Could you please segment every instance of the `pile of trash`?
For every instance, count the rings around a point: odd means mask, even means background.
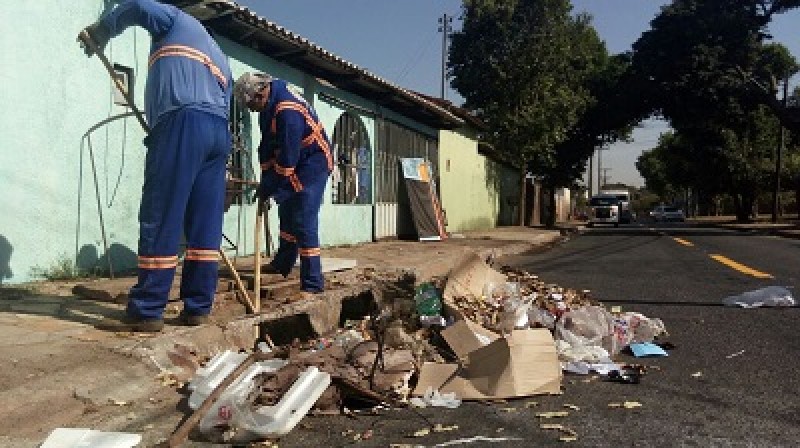
[[[208,438],[239,442],[278,437],[291,431],[308,413],[329,414],[359,407],[458,407],[462,400],[493,400],[562,393],[563,372],[604,375],[610,381],[636,383],[645,371],[613,362],[614,357],[625,349],[637,356],[660,355],[660,347],[652,343],[667,332],[662,321],[638,313],[607,309],[591,298],[590,290],[578,291],[547,284],[531,273],[509,268],[495,270],[475,253],[468,253],[446,277],[416,286],[412,280],[388,284],[375,281],[373,310],[361,320],[349,320],[336,333],[275,348],[267,338],[255,353],[222,352],[203,363],[175,363],[185,366],[198,366],[188,373],[189,406],[197,412],[196,425]],[[178,358],[190,355],[172,354]]]

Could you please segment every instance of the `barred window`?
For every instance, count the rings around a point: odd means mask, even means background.
[[[357,116],[349,112],[345,112],[340,116],[335,125],[332,142],[335,161],[332,177],[332,204],[371,204],[372,196],[371,188],[372,181],[371,158],[371,150],[366,128]]]

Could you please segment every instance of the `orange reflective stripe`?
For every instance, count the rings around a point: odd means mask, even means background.
[[[264,171],[269,170],[276,163],[276,159],[274,158],[272,158],[267,161],[268,162],[261,163],[261,169]]]
[[[279,233],[279,237],[287,242],[296,243],[297,241],[296,237],[286,232],[282,231]]]
[[[303,186],[296,175],[296,174],[292,173],[289,177],[289,180],[293,188],[296,192],[302,191],[303,187]]]
[[[210,249],[187,249],[186,253],[185,260],[190,261],[218,262],[218,251]]]
[[[173,56],[177,56],[186,57],[202,63],[209,69],[211,73],[220,83],[223,87],[227,85],[227,79],[219,67],[213,63],[210,57],[199,51],[191,47],[180,45],[167,45],[160,48],[151,55],[148,62],[148,66],[152,66],[156,60],[162,57]]]
[[[311,128],[312,132],[300,142],[304,148],[316,142],[325,155],[329,171],[333,170],[333,157],[328,143],[323,134],[323,127],[319,122],[315,121],[306,108],[299,104],[289,101],[285,101],[277,104],[276,108],[275,115],[284,110],[295,110],[303,115],[308,126]],[[273,120],[272,126],[274,134],[276,131],[275,118]]]
[[[146,256],[138,256],[138,267],[144,269],[167,269],[176,268],[178,259],[177,256],[154,256],[150,257]]]
[[[321,252],[320,248],[302,248],[298,250],[300,257],[309,257],[320,256]]]
[[[275,162],[274,167],[275,171],[283,176],[290,176],[294,174],[295,168],[293,167],[284,167],[276,163]]]

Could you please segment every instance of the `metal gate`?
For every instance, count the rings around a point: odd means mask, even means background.
[[[415,157],[424,158],[430,161],[434,171],[433,178],[439,186],[438,171],[438,143],[436,139],[384,119],[377,119],[377,125],[375,167],[374,239],[392,238],[415,233],[408,208],[408,198],[401,195],[400,158]]]

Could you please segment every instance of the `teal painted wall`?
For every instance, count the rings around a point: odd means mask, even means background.
[[[66,3],[55,0],[40,0],[27,2],[4,2],[0,8],[0,29],[14,31],[0,33],[0,45],[5,59],[0,74],[0,94],[5,112],[0,118],[0,211],[0,283],[16,283],[33,279],[33,269],[50,270],[66,259],[85,269],[106,266],[88,142],[81,138],[92,126],[129,110],[112,102],[114,87],[98,58],[86,58],[75,39],[79,31],[102,14],[104,1]],[[115,270],[135,267],[138,235],[138,209],[143,178],[144,134],[135,118],[129,116],[99,127],[90,137],[94,155],[100,203]],[[226,39],[218,39],[229,57],[235,78],[247,70],[263,70],[297,85],[316,108],[326,130],[332,136],[336,121],[345,109],[318,98],[318,93],[324,91],[374,113],[356,113],[366,128],[374,152],[375,116],[384,116],[432,136],[438,132],[350,93],[321,86],[316,79]],[[361,243],[372,239],[372,205],[333,205],[329,186],[320,220],[322,246]],[[150,37],[142,28],[131,28],[111,42],[105,51],[111,61],[134,68],[135,73],[134,100],[142,106]],[[226,213],[224,231],[237,244],[240,255],[253,253],[254,206],[234,206]],[[249,143],[254,149],[260,140],[256,114],[252,114]],[[271,226],[277,246],[277,211],[270,211]]]
[[[0,75],[0,90],[4,111],[0,119],[0,211],[0,267],[2,282],[18,282],[30,279],[32,267],[48,269],[63,259],[76,260],[85,267],[93,266],[104,256],[88,145],[81,145],[81,137],[92,125],[127,110],[112,103],[113,90],[109,76],[98,59],[87,59],[76,42],[77,32],[100,16],[103,1],[61,3],[55,0],[41,0],[33,2],[4,2],[0,9],[0,46],[4,60]],[[113,260],[119,266],[135,264],[138,203],[141,189],[144,152],[141,140],[145,135],[134,118],[126,118],[99,128],[92,136],[100,198]],[[136,70],[135,96],[141,105],[149,41],[145,31],[130,30],[109,45],[106,52],[113,61],[125,63]]]

